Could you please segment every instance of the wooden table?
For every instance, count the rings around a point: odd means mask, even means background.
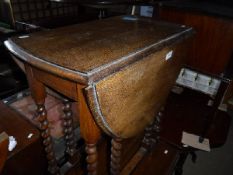
[[[27,76],[32,95],[38,107],[37,111],[39,120],[41,123],[41,131],[47,155],[49,167],[49,171],[54,174],[59,174],[59,169],[57,165],[53,150],[44,103],[46,95],[45,87],[47,86],[55,90],[68,98],[64,102],[64,131],[67,144],[67,152],[72,156],[75,151],[75,144],[73,140],[72,114],[70,106],[70,101],[77,101],[77,108],[79,112],[79,118],[81,134],[86,143],[87,161],[87,169],[89,174],[96,174],[97,168],[97,156],[96,145],[100,137],[102,131],[113,137],[112,145],[111,166],[111,173],[115,174],[119,173],[119,158],[121,145],[120,142],[122,138],[127,138],[132,137],[143,131],[144,128],[153,121],[155,115],[163,104],[170,89],[174,82],[185,59],[186,50],[185,47],[189,45],[184,40],[193,34],[191,28],[159,21],[153,21],[149,19],[130,16],[121,16],[98,21],[60,28],[31,34],[27,36],[21,36],[12,38],[5,42],[5,45],[18,63],[23,62]]]

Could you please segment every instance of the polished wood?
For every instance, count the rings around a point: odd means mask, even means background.
[[[154,116],[164,103],[169,91],[173,84],[186,57],[186,50],[189,41],[183,42],[194,33],[191,28],[159,21],[154,21],[149,19],[131,16],[122,16],[98,21],[30,34],[30,37],[14,37],[5,42],[5,46],[9,49],[10,52],[24,62],[33,98],[42,111],[39,117],[44,125],[42,133],[46,132],[47,134],[45,139],[50,138],[46,120],[46,115],[43,106],[46,94],[45,91],[45,86],[47,86],[76,102],[76,108],[79,112],[79,119],[81,135],[86,144],[87,162],[87,168],[88,174],[98,174],[98,164],[97,143],[100,138],[101,130],[108,134],[114,138],[127,138],[135,136],[141,132],[153,120]],[[49,149],[50,153],[49,162],[55,173],[57,172],[54,156]],[[113,171],[120,172],[117,168],[113,167]],[[116,162],[112,161],[118,167],[119,161]],[[117,149],[113,143],[113,151]],[[118,156],[113,153],[113,158]],[[48,142],[49,146],[53,143]]]
[[[87,167],[88,175],[96,175],[97,173],[97,145],[95,144],[86,144],[86,148],[87,158],[86,157]]]
[[[7,134],[5,132],[1,132],[3,133],[0,133],[0,173],[1,173],[4,166],[5,162],[7,158],[8,150],[9,139]]]
[[[52,87],[50,88],[54,89],[58,92],[71,99],[77,101],[78,98],[77,93],[77,87],[75,82],[66,80],[61,77],[55,76],[46,72],[43,71],[39,69],[35,69],[35,68],[32,70],[35,77],[36,78],[42,82],[47,86]]]
[[[189,66],[208,73],[219,75],[223,73],[231,57],[233,49],[232,42],[233,44],[233,24],[231,18],[217,17],[214,15],[208,14],[208,12],[201,12],[202,7],[196,8],[192,7],[196,10],[185,9],[187,8],[181,8],[174,6],[173,7],[167,6],[161,6],[159,9],[159,18],[165,20],[193,27],[196,32],[196,36],[193,41],[190,51],[187,63],[188,67]]]
[[[120,174],[121,158],[122,143],[122,139],[120,138],[113,138],[111,142],[111,154],[110,171],[111,175],[118,175]]]
[[[63,123],[64,135],[66,142],[66,152],[71,156],[73,156],[75,153],[76,147],[74,131],[72,112],[71,105],[72,105],[70,101],[68,99],[64,99],[63,102],[63,109],[64,115],[63,117],[64,121]]]
[[[81,134],[84,139],[86,143],[86,150],[87,156],[86,160],[87,162],[87,166],[88,174],[93,175],[97,174],[98,157],[97,150],[97,143],[100,138],[100,130],[96,124],[87,105],[86,100],[83,93],[83,88],[78,85],[77,87],[78,91],[79,100],[78,107],[80,114],[81,117],[79,118],[80,122],[80,128]]]
[[[37,117],[40,123],[41,137],[42,135],[44,147],[45,149],[48,162],[48,169],[51,174],[60,174],[60,171],[58,167],[55,154],[53,148],[52,137],[51,137],[49,128],[48,124],[47,113],[44,104],[46,96],[46,93],[45,86],[40,82],[36,79],[35,79],[31,68],[29,65],[25,65],[26,74],[28,79],[30,90],[33,98],[37,106]]]
[[[149,123],[153,121],[154,116],[159,110],[165,101],[171,87],[172,87],[181,67],[185,61],[186,55],[185,49],[188,43],[181,43],[168,47],[144,57],[144,59],[128,66],[120,71],[119,73],[111,75],[87,88],[87,98],[92,112],[99,126],[108,134],[123,138],[128,138],[134,136],[142,131]],[[167,53],[173,52],[173,56],[171,60],[167,61],[165,59]],[[109,93],[105,93],[107,89]]]
[[[138,18],[123,16],[82,24],[65,27],[47,31],[30,34],[30,37],[21,39],[17,37],[8,40],[5,44],[10,51],[15,54],[23,60],[43,70],[63,77],[72,80],[85,83],[99,80],[132,63],[151,53],[156,51],[177,41],[178,42],[192,34],[192,29],[183,27],[177,25]],[[135,22],[140,25],[135,26]],[[174,35],[174,37],[170,38],[168,37]],[[162,40],[162,42],[157,43],[157,42]],[[119,27],[112,27],[117,25]],[[150,28],[149,32],[146,31]],[[131,35],[128,33],[130,31]]]

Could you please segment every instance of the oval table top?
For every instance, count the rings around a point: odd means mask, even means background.
[[[155,20],[140,17],[130,16],[123,16],[74,25],[55,29],[28,34],[27,36],[22,36],[14,37],[5,42],[6,47],[14,54],[20,58],[33,65],[44,70],[55,73],[61,70],[74,76],[63,75],[69,79],[73,79],[83,81],[86,83],[96,81],[102,78],[139,59],[138,56],[151,50],[157,49],[162,46],[169,45],[188,36],[192,33],[192,28]]]
[[[29,34],[28,36],[22,36],[14,37],[5,42],[6,47],[16,56],[32,66],[55,75],[69,80],[73,83],[84,84],[84,91],[89,108],[96,122],[100,128],[108,134],[115,137],[126,138],[132,137],[142,131],[148,124],[152,122],[156,114],[164,103],[169,92],[186,58],[186,42],[182,41],[193,34],[192,28],[155,20],[133,16],[121,16],[61,28]]]

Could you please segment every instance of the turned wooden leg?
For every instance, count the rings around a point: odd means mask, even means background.
[[[152,145],[151,140],[152,135],[153,125],[150,125],[145,128],[145,132],[142,142],[142,147],[146,149],[147,150],[149,150],[150,149]]]
[[[155,138],[158,140],[160,136],[161,126],[160,127],[161,121],[161,119],[163,115],[163,109],[161,109],[159,113],[157,115],[153,124],[153,129],[152,129],[155,135]]]
[[[88,175],[96,175],[97,173],[97,148],[96,144],[86,144],[85,150],[86,150],[87,155],[86,159],[87,165]]]
[[[49,123],[47,119],[47,115],[46,110],[44,105],[46,96],[46,92],[45,87],[40,81],[36,80],[34,76],[33,77],[33,72],[31,68],[31,67],[26,64],[25,65],[25,69],[27,73],[27,76],[29,85],[31,92],[31,94],[36,104],[37,108],[37,117],[40,123],[40,127],[41,135],[43,140],[43,144],[45,148],[47,160],[48,160],[48,171],[52,174],[54,174],[59,175],[60,173],[59,167],[58,167],[55,155],[53,148],[52,138],[50,134],[49,125]]]
[[[85,140],[87,157],[86,159],[88,175],[94,175],[98,174],[97,169],[98,171],[98,163],[97,144],[100,137],[100,130],[96,124],[90,111],[89,110],[88,106],[81,87],[78,85],[77,87],[78,91],[79,103],[77,103],[78,105],[79,113],[80,129],[81,135],[84,139]]]
[[[162,114],[163,109],[156,115],[155,119],[152,124],[146,127],[144,137],[142,143],[142,147],[143,147],[148,150],[150,150],[158,141],[161,128],[160,126],[161,120],[161,116],[162,118],[163,112]]]
[[[75,153],[76,149],[76,145],[74,135],[75,137],[74,132],[73,121],[71,105],[72,105],[70,101],[68,99],[64,99],[63,104],[64,105],[63,108],[64,115],[63,117],[64,121],[63,123],[64,135],[66,143],[66,152],[71,156],[73,156]]]
[[[56,158],[53,150],[53,146],[52,139],[50,135],[49,126],[48,126],[49,124],[47,118],[46,110],[44,104],[37,104],[37,116],[40,123],[41,137],[42,135],[43,140],[43,144],[45,147],[46,155],[48,162],[48,169],[51,174],[60,174],[59,171],[59,167],[58,169]]]
[[[117,138],[113,138],[111,142],[111,156],[110,171],[111,175],[119,175],[120,173],[120,161],[121,157],[122,143],[121,144],[122,140],[123,139]]]

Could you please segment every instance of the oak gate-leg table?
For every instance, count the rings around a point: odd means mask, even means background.
[[[53,150],[53,145],[48,125],[46,110],[44,106],[46,95],[45,87],[49,87],[68,98],[64,102],[64,111],[65,115],[64,126],[64,131],[67,144],[67,152],[72,156],[75,151],[75,147],[72,123],[70,101],[76,102],[79,115],[81,135],[84,139],[86,144],[87,162],[87,166],[88,174],[98,174],[97,169],[97,151],[96,146],[102,131],[112,137],[111,170],[111,174],[120,174],[120,156],[121,140],[127,138],[132,137],[144,130],[147,125],[152,123],[155,115],[159,110],[165,101],[167,95],[174,82],[185,59],[188,42],[187,38],[191,36],[193,32],[192,28],[150,19],[132,16],[120,16],[99,21],[95,21],[51,30],[38,32],[23,36],[16,36],[5,41],[5,45],[17,62],[23,62],[32,95],[37,105],[37,111],[43,142],[47,156],[49,168],[49,172],[53,174],[59,174],[59,170]]]

